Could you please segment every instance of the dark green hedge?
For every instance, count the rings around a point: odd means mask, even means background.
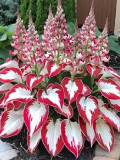
[[[43,32],[44,25],[48,15],[48,13],[50,2],[52,6],[53,15],[54,14],[56,13],[57,4],[57,0],[21,0],[21,4],[20,8],[21,16],[24,21],[25,26],[27,27],[28,23],[29,11],[31,10],[32,15],[34,23],[35,23],[36,29],[37,29],[39,34],[42,34]],[[75,22],[75,0],[62,0],[62,3],[65,15],[66,15],[67,22]]]

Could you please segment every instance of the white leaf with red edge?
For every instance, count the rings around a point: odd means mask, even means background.
[[[47,68],[49,76],[50,77],[52,77],[58,75],[62,70],[62,64],[57,65],[55,62],[51,61],[49,63],[48,61]]]
[[[84,83],[83,85],[83,89],[81,94],[84,96],[86,96],[90,94],[91,92],[90,88],[86,85]]]
[[[15,84],[17,85],[13,85],[15,86],[11,88],[7,93],[5,97],[4,102],[6,104],[12,101],[19,101],[25,103],[23,102],[27,102],[30,101],[33,97],[33,95],[31,95],[31,91],[21,84]]]
[[[73,110],[71,105],[68,105],[64,104],[61,109],[57,108],[55,108],[55,111],[59,113],[60,114],[64,115],[66,118],[71,119],[73,116]]]
[[[42,138],[43,143],[45,147],[52,156],[56,156],[62,149],[64,145],[61,135],[61,119],[57,119],[55,123],[54,123],[52,119],[49,118],[42,128],[41,132]]]
[[[97,84],[100,90],[100,91],[104,97],[108,98],[109,99],[120,99],[120,86],[119,86],[111,79],[106,79],[106,80],[101,78],[98,82],[98,84]]]
[[[87,139],[91,144],[91,148],[96,140],[95,133],[93,127],[93,125],[91,125],[85,121],[81,118],[79,116],[79,121],[80,127],[82,131],[82,132]]]
[[[100,73],[102,69],[100,67],[91,65],[92,64],[88,64],[87,63],[86,68],[88,72],[91,76],[98,76]]]
[[[40,76],[37,78],[34,73],[32,74],[27,75],[26,80],[26,85],[27,85],[29,89],[31,89],[37,85],[43,80],[43,76]]]
[[[114,127],[120,132],[120,119],[116,114],[115,112],[111,110],[111,111],[107,109],[107,108],[103,106],[104,107],[100,107],[101,114],[104,120],[108,123]]]
[[[46,90],[46,92],[42,89],[39,90],[37,96],[38,101],[45,104],[53,106],[53,107],[62,108],[64,101],[64,92],[62,86],[56,83],[54,84],[49,84]]]
[[[62,80],[62,85],[64,89],[65,96],[69,101],[69,103],[71,103],[75,101],[76,100],[76,96],[80,93],[82,92],[83,88],[83,84],[81,80],[82,79],[76,79],[72,82],[70,78],[66,77]]]
[[[115,110],[120,111],[120,99],[117,100],[109,99],[109,102],[110,104]]]
[[[120,75],[116,74],[118,73],[113,69],[114,68],[108,67],[109,72],[115,77],[119,79],[120,81]]]
[[[20,111],[16,111],[10,110],[11,111],[6,111],[2,113],[0,121],[1,126],[0,124],[0,135],[1,137],[5,137],[5,138],[17,135],[21,130],[23,126],[24,122],[23,116],[23,112],[19,110]]]
[[[110,152],[112,150],[114,142],[114,132],[112,127],[110,126],[112,125],[107,124],[106,121],[102,120],[104,119],[99,118],[94,124],[94,128],[96,139],[100,145],[102,147]]]
[[[29,132],[30,136],[33,136],[34,133],[38,131],[38,130],[46,121],[48,117],[49,111],[49,107],[47,105],[41,104],[34,99],[30,101],[25,105],[24,114],[24,120]]]
[[[31,136],[30,135],[28,131],[27,136],[27,140],[28,148],[31,153],[33,153],[34,149],[35,150],[41,139],[41,129],[42,128],[38,129],[38,131]]]
[[[80,116],[84,118],[89,124],[91,124],[98,118],[99,112],[98,106],[98,102],[96,98],[97,97],[91,96],[85,97],[80,95],[80,93],[77,97],[77,101],[76,99],[78,111]]]
[[[70,151],[76,156],[76,159],[80,154],[80,153],[84,146],[84,139],[82,134],[81,129],[78,123],[76,122],[72,122],[69,120],[63,120],[61,126],[62,137],[65,145],[68,149]]]
[[[0,98],[0,108],[4,108],[5,106],[4,101],[5,95],[1,95],[3,96]]]
[[[5,83],[1,85],[0,88],[0,94],[6,92],[13,87],[13,84],[9,83]]]
[[[0,65],[0,69],[7,68],[19,68],[18,61],[19,60],[15,59],[12,60],[8,58],[5,62],[4,64]]]
[[[0,72],[0,82],[5,83],[14,82],[12,81],[20,83],[22,82],[22,75],[21,71],[17,68],[6,68],[1,71]]]

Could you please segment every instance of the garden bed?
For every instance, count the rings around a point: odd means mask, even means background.
[[[13,160],[51,160],[49,159],[56,160],[74,160],[75,158],[75,157],[72,153],[68,151],[66,147],[64,147],[64,148],[60,153],[60,154],[52,159],[53,158],[49,155],[41,141],[40,143],[36,149],[32,154],[28,151],[27,146],[27,141],[26,141],[27,139],[25,135],[26,135],[26,127],[23,127],[23,131],[22,129],[21,133],[14,137],[3,139],[2,137],[2,141],[10,143],[12,146],[12,147],[18,151],[18,155],[17,157],[12,159]],[[85,144],[84,148],[81,153],[77,160],[92,160],[94,156],[95,144],[91,149],[90,143],[86,141]]]

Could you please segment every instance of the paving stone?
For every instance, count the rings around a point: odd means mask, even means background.
[[[95,156],[99,157],[103,157],[112,158],[116,160],[119,160],[120,156],[120,146],[116,144],[115,143],[113,149],[110,153],[102,148],[98,145],[96,146],[95,155]]]
[[[93,160],[114,160],[116,159],[105,157],[94,157]]]
[[[114,132],[115,132],[115,138],[119,139],[120,141],[120,131],[119,133],[116,129]]]

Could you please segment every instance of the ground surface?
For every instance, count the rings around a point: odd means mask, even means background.
[[[110,60],[108,64],[106,65],[113,67],[115,69],[120,69],[120,54],[117,54],[113,52],[112,53],[110,56]]]
[[[13,148],[17,149],[18,151],[18,157],[11,159],[13,160],[52,160],[50,159],[52,158],[51,157],[46,150],[43,145],[42,142],[39,144],[36,150],[33,154],[30,154],[28,150],[27,149],[26,135],[26,131],[25,127],[24,127],[21,133],[18,135],[17,136],[6,139],[2,139],[2,141],[8,142],[12,144]],[[81,153],[81,154],[77,160],[92,160],[94,155],[94,148],[95,147],[91,148],[90,143],[89,144],[86,140],[85,146]],[[64,147],[63,151],[56,157],[52,159],[53,160],[75,160],[75,158],[73,154],[71,153]]]

